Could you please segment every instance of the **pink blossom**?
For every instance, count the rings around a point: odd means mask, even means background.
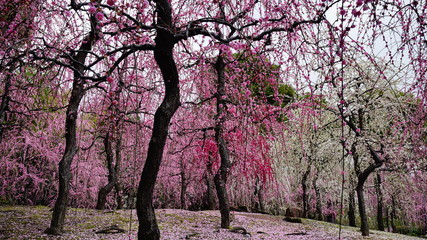
[[[106,78],[106,79],[108,83],[111,83],[115,80],[110,76]]]
[[[104,14],[102,12],[98,12],[98,14],[97,12],[95,16],[98,21],[102,21],[104,18]]]
[[[95,14],[97,10],[94,6],[91,6],[88,10],[90,14]]]
[[[111,6],[115,5],[116,0],[107,0],[107,4]]]

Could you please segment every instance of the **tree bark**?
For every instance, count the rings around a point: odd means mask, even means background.
[[[2,141],[4,129],[4,125],[6,124],[7,120],[7,113],[9,109],[9,105],[10,97],[9,93],[10,93],[11,82],[10,78],[11,78],[10,74],[7,74],[6,72],[6,77],[4,85],[4,92],[1,98],[0,111],[0,142]]]
[[[378,230],[384,231],[385,227],[384,229],[383,212],[383,196],[381,188],[381,177],[379,173],[377,171],[375,184],[377,199],[377,220]]]
[[[209,162],[207,165],[206,183],[207,185],[207,199],[208,209],[210,210],[214,210],[215,208],[215,198],[214,191],[215,185],[213,179],[214,176],[212,168],[212,162]]]
[[[138,239],[150,240],[154,240],[160,239],[160,232],[156,220],[154,209],[152,202],[154,188],[161,162],[171,119],[180,105],[179,81],[178,72],[173,56],[173,49],[175,44],[175,40],[173,34],[169,29],[173,29],[172,22],[172,12],[170,4],[168,0],[156,0],[157,18],[157,23],[161,28],[157,28],[157,34],[155,41],[154,57],[161,71],[165,88],[165,95],[161,104],[155,113],[152,135],[149,144],[146,161],[141,176],[138,189],[136,206],[139,222]]]
[[[313,187],[315,191],[316,199],[316,219],[320,221],[323,221],[322,206],[321,195],[319,187],[317,186],[318,174],[316,174],[313,180]]]
[[[65,130],[65,134],[66,144],[64,153],[59,165],[59,184],[58,195],[52,215],[51,224],[49,228],[44,231],[48,234],[58,235],[63,232],[64,223],[67,207],[70,187],[69,183],[72,176],[70,169],[72,162],[77,150],[76,135],[76,130],[78,115],[78,109],[82,98],[85,92],[84,87],[86,82],[81,77],[83,76],[85,68],[85,61],[89,52],[98,39],[97,30],[97,19],[92,15],[90,19],[91,31],[84,39],[79,49],[76,54],[70,54],[73,56],[72,61],[74,79],[70,98],[66,113]]]
[[[215,176],[214,180],[216,187],[220,210],[221,216],[221,228],[230,228],[230,209],[228,196],[227,189],[227,179],[231,165],[229,154],[226,141],[224,139],[224,128],[223,124],[225,120],[223,114],[224,116],[226,102],[223,98],[225,95],[225,65],[224,60],[222,56],[218,56],[215,66],[217,73],[217,94],[216,98],[217,102],[217,119],[215,129],[215,137],[219,152],[221,162],[220,167],[218,171]]]
[[[303,175],[301,183],[302,185],[302,190],[303,210],[303,218],[307,218],[308,212],[308,201],[307,186],[307,182],[308,176],[310,173],[311,168],[310,163],[307,167],[307,168]]]
[[[180,174],[181,176],[181,188],[180,201],[181,209],[186,209],[186,197],[187,181],[184,169],[182,169]]]
[[[116,143],[116,154],[115,152],[116,158],[115,170],[116,176],[115,187],[116,195],[117,209],[121,209],[123,208],[122,191],[122,186],[120,180],[121,162],[122,160],[121,155],[122,141],[122,137],[120,131],[116,131],[118,132],[118,135]]]
[[[349,208],[348,212],[349,222],[349,226],[351,226],[356,227],[356,223],[355,208],[355,199],[354,190],[355,189],[351,188],[349,194]]]
[[[108,184],[100,188],[98,195],[98,199],[96,207],[96,209],[101,210],[105,209],[105,205],[107,200],[107,196],[112,190],[116,184],[116,178],[117,180],[115,165],[114,167],[113,160],[114,162],[113,152],[110,133],[107,133],[104,139],[104,145],[106,153],[107,166],[108,170]]]
[[[365,203],[364,198],[364,194],[363,185],[359,186],[355,188],[357,193],[359,210],[361,221],[361,231],[363,236],[369,236],[369,228],[366,211]]]

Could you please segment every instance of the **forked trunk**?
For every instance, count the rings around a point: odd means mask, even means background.
[[[107,133],[104,139],[104,148],[105,146],[107,165],[109,174],[108,177],[108,181],[107,185],[103,186],[100,190],[98,194],[98,199],[96,207],[96,209],[101,210],[105,209],[105,207],[107,200],[107,196],[112,190],[116,184],[117,177],[116,175],[116,171],[115,167],[113,163],[114,159],[113,158],[113,153],[110,133]]]

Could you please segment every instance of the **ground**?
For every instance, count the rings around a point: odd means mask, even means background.
[[[222,240],[233,239],[338,239],[339,233],[339,225],[305,219],[300,223],[291,223],[283,221],[282,217],[251,213],[232,212],[232,225],[235,229],[244,228],[250,233],[245,235],[240,231],[233,231],[229,229],[219,229],[220,216],[218,211],[200,211],[196,212],[176,209],[158,209],[156,213],[161,233],[161,239],[218,239]],[[50,222],[51,211],[48,207],[38,206],[34,207],[22,206],[0,206],[0,239],[120,239],[124,240],[135,239],[138,224],[135,210],[100,211],[91,209],[69,209],[66,220],[65,233],[61,236],[54,237],[43,234]],[[342,230],[341,239],[421,239],[418,238],[378,231],[371,231],[370,237],[362,237],[357,228],[344,226]],[[125,230],[125,233],[103,234],[97,234],[96,231],[115,225]]]

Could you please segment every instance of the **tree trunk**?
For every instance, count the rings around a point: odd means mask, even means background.
[[[356,223],[355,208],[355,197],[354,190],[355,189],[351,188],[349,194],[349,208],[348,212],[349,222],[349,226],[351,226],[356,227]]]
[[[367,146],[370,154],[374,160],[374,162],[369,164],[367,168],[362,171],[360,169],[358,156],[356,147],[356,143],[352,144],[352,148],[355,171],[357,175],[357,180],[356,191],[358,199],[359,212],[361,220],[361,228],[362,236],[369,236],[369,228],[364,197],[364,192],[363,188],[366,181],[371,173],[376,169],[382,166],[383,161],[378,154],[374,151],[370,145]],[[353,128],[355,128],[353,122],[346,122]]]
[[[321,195],[319,187],[317,186],[318,174],[316,174],[313,180],[313,187],[315,191],[316,199],[316,219],[320,221],[323,221],[322,206]]]
[[[118,132],[118,135],[116,143],[116,159],[115,170],[116,176],[115,187],[116,195],[117,209],[121,209],[123,208],[122,191],[122,186],[120,181],[121,161],[121,155],[122,141],[122,137],[120,131],[116,131]]]
[[[258,196],[259,208],[261,209],[259,209],[261,212],[265,212],[265,209],[264,198],[262,185],[260,185],[258,191]]]
[[[69,183],[72,176],[70,169],[73,159],[77,150],[76,141],[76,130],[78,115],[78,110],[81,100],[84,95],[84,89],[85,81],[81,77],[83,76],[85,68],[85,61],[89,52],[98,39],[97,28],[97,19],[92,15],[90,19],[91,30],[88,36],[85,37],[79,49],[76,54],[70,54],[74,55],[72,64],[74,69],[73,74],[74,80],[70,98],[66,113],[65,130],[65,134],[66,144],[64,153],[59,165],[59,184],[58,195],[52,215],[51,224],[49,228],[44,231],[48,234],[58,235],[63,232],[64,222],[67,208],[69,191],[70,186]]]
[[[206,183],[207,185],[207,199],[208,209],[210,210],[214,210],[215,208],[215,197],[214,192],[215,184],[214,186],[213,175],[212,164],[210,161],[207,165]]]
[[[379,173],[377,171],[375,184],[377,199],[377,220],[378,230],[384,231],[383,212],[383,197],[381,187],[381,177]]]
[[[45,232],[48,234],[58,235],[63,232],[64,222],[67,208],[69,191],[69,182],[72,176],[70,169],[74,156],[77,150],[76,141],[76,129],[78,109],[81,99],[84,93],[82,81],[76,80],[74,82],[66,117],[66,132],[65,136],[66,140],[66,146],[64,154],[59,164],[59,190],[57,199],[54,208],[51,221],[51,225]]]
[[[216,98],[217,102],[217,119],[215,129],[215,137],[217,144],[219,152],[221,162],[220,167],[214,178],[215,183],[218,197],[221,216],[221,228],[229,228],[230,224],[230,209],[228,196],[227,189],[227,179],[231,165],[231,162],[229,158],[229,154],[227,146],[223,136],[224,128],[223,124],[225,120],[223,114],[224,114],[226,102],[223,98],[225,95],[225,67],[224,60],[222,56],[218,56],[215,66],[217,73],[218,78],[217,87],[217,94]]]
[[[307,218],[308,212],[308,201],[307,186],[307,182],[308,176],[310,172],[311,168],[310,163],[307,167],[307,168],[303,175],[301,183],[302,185],[302,190],[303,210],[303,218]]]
[[[114,160],[110,133],[107,133],[104,139],[104,143],[106,154],[107,165],[109,174],[108,177],[108,183],[100,189],[98,196],[98,200],[97,202],[96,209],[102,210],[105,209],[105,205],[107,200],[107,196],[111,191],[116,184],[116,180],[117,178],[114,164],[113,163]]]
[[[6,124],[7,120],[7,113],[9,110],[9,104],[10,98],[9,94],[10,92],[11,82],[10,78],[11,78],[10,74],[7,74],[6,72],[6,77],[4,85],[4,92],[1,98],[0,111],[0,142],[2,141],[4,129],[4,125]]]
[[[171,7],[168,0],[156,0],[157,22],[157,26],[162,27],[157,29],[157,35],[155,41],[154,57],[161,71],[165,88],[165,95],[161,104],[155,113],[152,134],[148,148],[146,161],[140,179],[137,196],[137,213],[139,221],[138,239],[151,240],[155,240],[160,239],[160,234],[155,215],[154,208],[152,202],[154,188],[161,162],[171,119],[180,105],[179,81],[178,72],[173,56],[173,49],[175,42],[173,34],[169,29],[173,29]]]
[[[181,190],[180,199],[181,209],[186,209],[186,196],[187,182],[184,169],[183,168],[180,174],[181,176]]]
[[[363,184],[362,186],[358,186],[356,189],[358,200],[359,212],[361,220],[361,231],[363,236],[369,236],[369,228],[367,216],[366,211],[365,203],[364,199],[364,195]]]

